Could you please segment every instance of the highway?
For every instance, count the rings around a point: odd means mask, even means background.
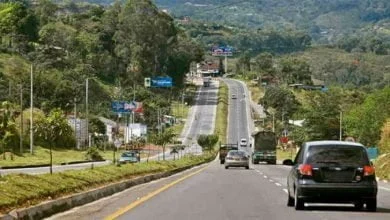
[[[251,169],[233,168],[227,170],[216,160],[211,163],[195,168],[170,177],[134,187],[117,194],[48,218],[51,219],[128,219],[147,220],[151,219],[168,220],[176,219],[195,220],[203,219],[208,220],[235,220],[239,219],[268,220],[314,220],[318,219],[323,220],[373,219],[378,220],[390,219],[390,185],[381,182],[378,195],[378,211],[374,213],[362,211],[354,211],[351,205],[329,205],[317,204],[308,206],[305,211],[297,211],[293,208],[287,206],[286,178],[290,168],[282,165],[251,165]],[[241,114],[230,110],[229,121],[229,140],[233,141],[245,136],[250,128],[242,115],[248,112],[238,100],[230,102],[230,109],[240,108]],[[229,81],[229,86],[236,87],[240,91],[239,84]],[[236,130],[231,126],[240,126]]]

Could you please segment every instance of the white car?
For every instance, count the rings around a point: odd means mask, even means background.
[[[244,138],[243,137],[240,141],[240,146],[243,147],[247,147],[247,140]]]

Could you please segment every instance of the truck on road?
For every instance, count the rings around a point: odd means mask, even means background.
[[[203,80],[203,86],[205,87],[209,87],[211,83],[211,77],[204,77]]]
[[[260,162],[266,162],[270,164],[276,164],[277,158],[276,156],[277,138],[275,133],[271,131],[258,131],[252,134],[252,136],[254,141],[253,145],[252,162],[253,164],[257,164]]]
[[[238,143],[234,144],[220,144],[219,150],[219,154],[220,164],[224,164],[225,162],[225,158],[227,154],[230,150],[238,150]]]

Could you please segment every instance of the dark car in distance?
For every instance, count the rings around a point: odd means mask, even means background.
[[[377,182],[375,176],[375,169],[369,160],[367,152],[364,146],[358,143],[338,141],[316,141],[304,143],[300,149],[294,161],[290,160],[283,161],[283,165],[288,165],[292,167],[287,180],[288,190],[288,206],[295,206],[296,211],[304,209],[306,203],[352,203],[357,210],[363,209],[365,203],[367,211],[376,211],[377,207]]]

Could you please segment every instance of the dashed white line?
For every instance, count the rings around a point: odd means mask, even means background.
[[[264,178],[268,178],[265,174],[264,177]]]
[[[288,190],[287,189],[283,189],[284,192],[287,193],[288,193]]]
[[[279,183],[275,183],[275,185],[279,186],[283,186]]]
[[[274,182],[274,180],[270,179],[269,180],[270,182]]]

